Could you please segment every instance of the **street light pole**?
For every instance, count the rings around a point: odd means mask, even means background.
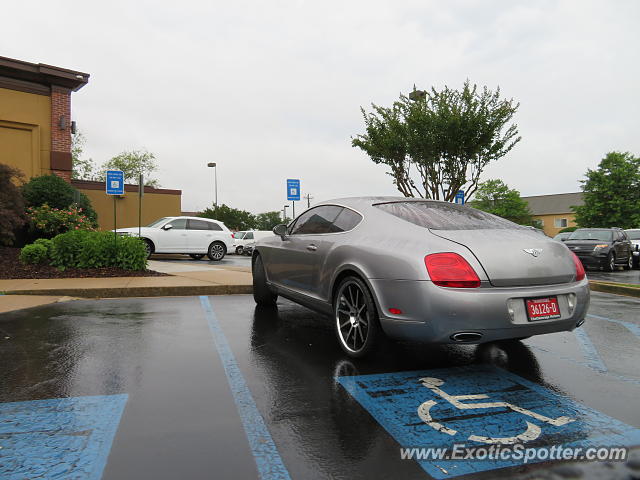
[[[283,221],[287,222],[286,221],[286,209],[289,208],[289,205],[284,205],[283,210]]]
[[[210,167],[214,168],[214,189],[215,195],[214,204],[216,210],[218,205],[217,188],[217,163],[215,162],[210,162],[212,163],[208,163],[208,167]]]

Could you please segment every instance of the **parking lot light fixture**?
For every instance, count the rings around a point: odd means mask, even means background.
[[[214,168],[214,196],[215,194],[214,200],[214,204],[216,210],[218,205],[217,190],[217,163],[215,162],[211,162],[206,166]]]

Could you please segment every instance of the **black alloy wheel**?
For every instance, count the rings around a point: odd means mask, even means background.
[[[376,346],[378,337],[381,333],[374,301],[366,285],[359,278],[350,276],[344,279],[339,285],[334,298],[334,316],[336,333],[341,347],[345,353],[352,357],[357,358],[363,357],[370,353]]]
[[[609,252],[609,253],[606,260],[605,270],[609,272],[613,272],[615,269],[615,256],[613,252]]]

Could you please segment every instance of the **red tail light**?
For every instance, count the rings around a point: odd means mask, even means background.
[[[476,288],[480,287],[480,280],[474,270],[464,258],[455,253],[449,252],[427,255],[424,259],[426,268],[433,283],[439,286],[454,288]]]
[[[586,274],[585,273],[584,267],[582,263],[575,253],[571,252],[573,260],[575,265],[576,271],[576,281],[580,281],[584,279]]]

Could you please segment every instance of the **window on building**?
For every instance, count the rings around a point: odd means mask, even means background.
[[[566,218],[558,218],[554,220],[554,224],[556,228],[564,228],[568,227],[568,219]]]

